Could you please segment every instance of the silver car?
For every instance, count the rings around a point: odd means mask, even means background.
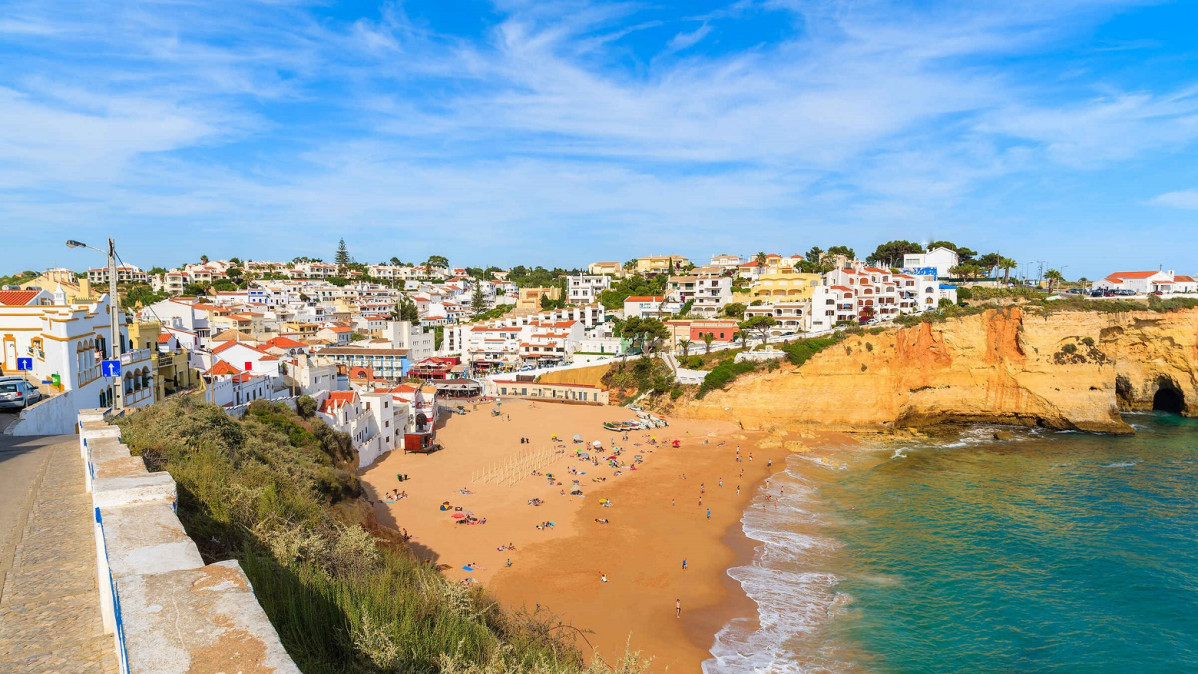
[[[0,409],[22,409],[41,400],[42,395],[39,389],[20,378],[6,377],[0,379]]]

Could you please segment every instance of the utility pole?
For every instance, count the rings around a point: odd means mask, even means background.
[[[124,346],[120,336],[118,321],[118,315],[120,310],[117,277],[117,268],[114,241],[110,236],[108,240],[108,265],[109,275],[111,359],[120,362],[120,357],[124,350]],[[123,407],[123,378],[119,377],[113,387],[114,395],[114,408],[120,411]]]

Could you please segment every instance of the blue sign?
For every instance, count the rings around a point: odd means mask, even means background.
[[[909,275],[936,278],[938,275],[938,269],[935,267],[909,267],[903,269],[903,272]]]
[[[121,377],[121,362],[118,360],[102,360],[102,375],[105,377]]]
[[[17,371],[31,371],[33,368],[33,359],[28,357],[17,357]]]

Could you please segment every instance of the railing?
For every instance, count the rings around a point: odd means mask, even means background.
[[[120,360],[122,364],[130,364],[150,359],[150,351],[147,349],[133,349],[135,350],[128,351],[120,355]]]

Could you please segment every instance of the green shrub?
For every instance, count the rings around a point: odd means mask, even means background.
[[[676,400],[683,395],[683,388],[676,386],[671,390],[670,395],[671,400]]]
[[[1063,353],[1071,355],[1077,353],[1077,346],[1072,343],[1066,343],[1060,349]]]
[[[845,336],[839,332],[832,335],[824,337],[800,339],[782,346],[782,350],[786,355],[788,361],[797,367],[802,365],[818,352],[843,340]]]
[[[748,361],[737,363],[732,359],[728,359],[721,362],[706,375],[696,394],[697,399],[704,397],[708,391],[721,388],[731,381],[737,376],[755,370],[755,364]]]
[[[1094,346],[1095,341],[1092,337],[1086,336],[1081,341],[1085,346],[1090,347]]]

